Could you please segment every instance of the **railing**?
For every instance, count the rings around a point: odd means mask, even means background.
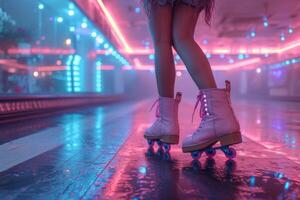
[[[8,96],[0,97],[0,123],[4,123],[10,121],[14,121],[21,117],[23,118],[29,115],[54,112],[69,108],[81,106],[94,105],[115,102],[124,98],[121,96],[105,96],[89,94],[84,95],[56,96],[43,95],[33,96],[26,95],[22,96]]]

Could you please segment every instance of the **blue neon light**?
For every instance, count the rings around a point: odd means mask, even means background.
[[[67,63],[67,73],[66,71],[67,79],[67,91],[70,92],[80,92],[81,90],[81,85],[80,72],[80,68],[81,56],[77,55],[70,55],[67,60],[66,65]]]
[[[102,65],[101,61],[98,61],[96,62],[96,92],[102,92],[102,71],[99,69],[97,69],[99,67]]]
[[[289,59],[281,62],[279,63],[275,63],[268,66],[272,69],[276,69],[288,66],[293,64],[300,63],[300,58],[292,58],[294,59]]]

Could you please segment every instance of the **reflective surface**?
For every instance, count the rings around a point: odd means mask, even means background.
[[[198,162],[192,162],[190,154],[183,154],[179,145],[172,146],[170,155],[164,155],[154,145],[154,151],[148,150],[148,146],[143,137],[143,130],[152,122],[153,114],[148,112],[151,101],[126,103],[95,108],[86,108],[80,111],[76,110],[53,117],[1,127],[0,144],[1,171],[0,176],[0,199],[77,199],[81,197],[85,199],[231,199],[296,199],[300,197],[300,170],[299,149],[300,114],[296,112],[300,107],[300,103],[243,101],[236,101],[236,113],[240,120],[243,133],[244,143],[235,147],[238,154],[236,160],[228,161],[220,150],[212,160],[203,155]],[[193,108],[193,101],[183,101],[180,107],[181,139],[195,127],[197,123],[191,124],[191,115]]]
[[[104,35],[102,30],[90,21],[90,20],[74,2],[70,0],[54,0],[50,1],[30,0],[23,1],[15,0],[0,0],[0,95],[6,95],[11,94],[15,95],[28,94],[55,94],[91,92],[108,94],[123,93],[122,89],[117,89],[109,85],[106,80],[115,81],[119,80],[119,84],[122,84],[121,77],[116,78],[120,72],[121,66],[125,65],[129,65],[124,57],[120,55],[109,39]],[[115,71],[109,73],[101,72],[103,66]],[[101,22],[102,18],[97,20]],[[102,52],[107,49],[106,53]]]

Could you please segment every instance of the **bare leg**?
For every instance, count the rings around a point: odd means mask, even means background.
[[[152,7],[150,16],[149,17],[149,25],[154,45],[155,53],[155,68],[157,84],[159,95],[162,97],[167,97],[174,98],[175,71],[175,67],[173,58],[172,47],[172,7],[169,5],[161,6],[157,5]]]
[[[196,9],[190,6],[182,4],[177,4],[174,9],[173,26],[173,31],[172,29],[173,37],[174,47],[186,66],[192,78],[198,87],[199,89],[212,88],[216,88],[216,84],[212,72],[211,67],[206,56],[201,49],[194,39],[194,35],[195,29],[199,15],[199,11]]]

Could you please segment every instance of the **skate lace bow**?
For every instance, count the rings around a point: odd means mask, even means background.
[[[210,115],[208,111],[207,102],[207,96],[203,93],[202,92],[198,95],[196,104],[193,111],[192,122],[193,122],[195,112],[200,102],[201,105],[200,106],[200,116],[201,120],[205,120],[205,116],[209,116]]]
[[[159,103],[156,108],[156,117],[159,118],[160,116],[159,107]],[[152,110],[157,103],[159,102],[159,97],[152,105],[150,111],[152,111]]]

